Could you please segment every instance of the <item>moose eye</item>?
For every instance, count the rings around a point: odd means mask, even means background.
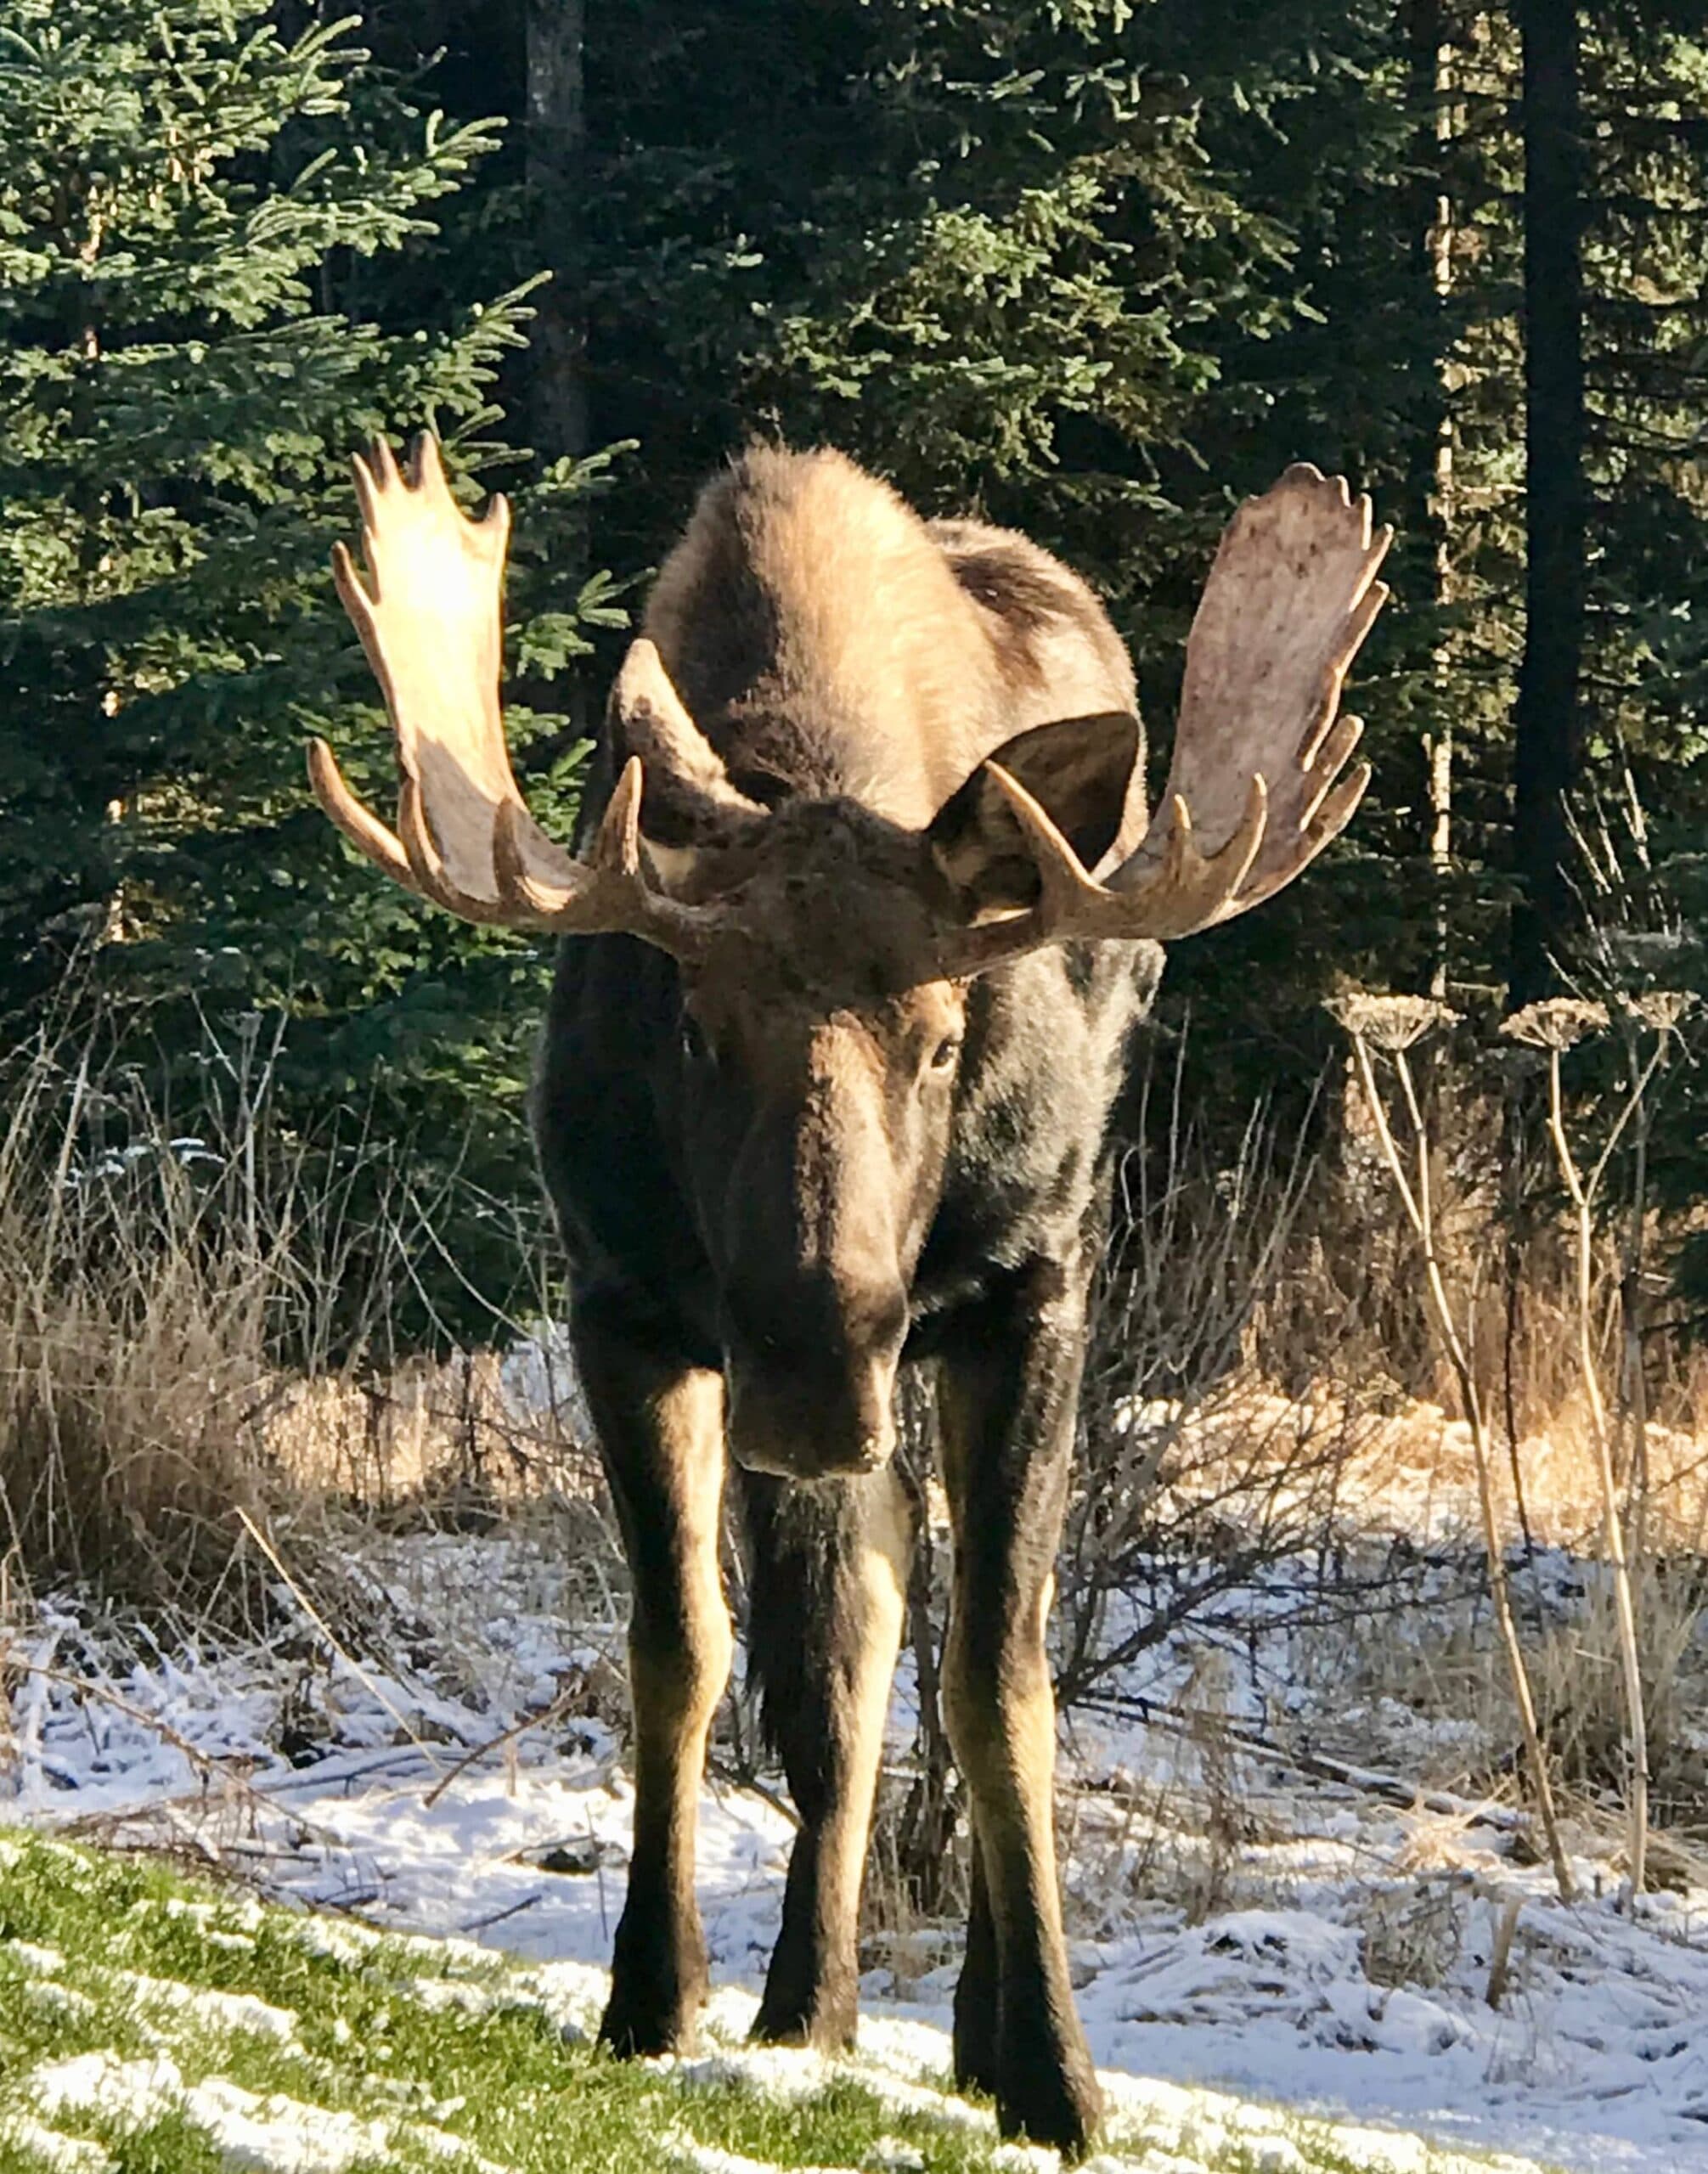
[[[715,1067],[717,1061],[716,1046],[691,1013],[685,1012],[682,1017],[681,1031],[683,1050],[690,1062]]]
[[[961,1045],[959,1039],[952,1035],[944,1037],[936,1045],[932,1053],[929,1067],[933,1073],[941,1073],[952,1068],[960,1053]]]

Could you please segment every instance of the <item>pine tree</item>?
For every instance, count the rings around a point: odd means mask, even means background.
[[[475,938],[371,878],[335,839],[305,792],[302,747],[313,731],[338,740],[383,804],[392,771],[370,676],[331,594],[327,549],[352,522],[347,455],[373,434],[437,426],[462,471],[507,461],[490,390],[528,314],[521,295],[434,292],[430,268],[403,308],[386,259],[433,263],[433,206],[466,186],[496,140],[492,124],[444,125],[373,67],[347,20],[287,37],[260,0],[0,0],[0,639],[8,696],[0,718],[0,1004],[17,1024],[81,950],[99,987],[149,1004],[149,1056],[194,1096],[195,1013],[271,1011],[290,1018],[279,1075],[297,1124],[312,1132],[347,1097],[370,1107],[372,1129],[527,1190],[519,1096],[544,961],[540,946]],[[551,540],[598,471],[560,463],[540,477],[520,515],[513,651],[537,690],[586,645],[583,626],[612,612],[601,581],[566,596],[550,565]],[[512,720],[541,805],[573,794],[574,748],[563,718],[521,707]]]

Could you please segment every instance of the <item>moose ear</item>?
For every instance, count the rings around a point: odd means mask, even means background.
[[[1096,867],[1120,831],[1141,742],[1137,719],[1130,713],[1108,712],[1051,723],[1021,733],[992,752],[987,760],[1001,765],[1041,804],[1089,870]],[[970,920],[984,912],[1028,907],[1037,900],[1040,887],[1036,867],[1013,809],[982,763],[935,817],[927,835],[934,862],[958,893]]]

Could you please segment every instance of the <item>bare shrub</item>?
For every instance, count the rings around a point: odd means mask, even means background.
[[[1057,1578],[1058,1694],[1068,1705],[1084,1697],[1220,1594],[1248,1583],[1262,1567],[1320,1540],[1333,1517],[1346,1459],[1365,1430],[1357,1407],[1348,1400],[1273,1392],[1254,1359],[1258,1317],[1295,1259],[1319,1167],[1306,1126],[1286,1140],[1261,1109],[1253,1113],[1232,1164],[1219,1166],[1181,1108],[1179,1054],[1168,1072],[1153,1065],[1143,1081],[1141,1114],[1158,1116],[1157,1148],[1129,1156],[1120,1172],[1116,1242],[1101,1281],[1086,1367],[1074,1483]]]
[[[0,1136],[0,1549],[13,1581],[40,1586],[63,1580],[162,1605],[235,1606],[264,1569],[243,1528],[333,1491],[383,1504],[425,1491],[521,1491],[560,1479],[578,1453],[550,1410],[533,1414],[505,1395],[496,1357],[392,1364],[389,1293],[406,1286],[445,1201],[416,1197],[406,1181],[355,1184],[403,1168],[396,1150],[352,1134],[314,1157],[270,1115],[279,1033],[248,1021],[225,1038],[207,1028],[202,1068],[208,1083],[194,1131],[178,1129],[134,1069],[114,1056],[110,1023],[99,1018],[78,1039],[47,1031],[13,1056],[3,1084],[6,1118]],[[378,1218],[351,1204],[379,1196]]]
[[[1431,1174],[1433,1146],[1406,1051],[1432,1022],[1411,999],[1369,996],[1342,1000],[1336,1012],[1351,1039],[1367,1109],[1377,1132],[1395,1188],[1416,1238],[1423,1290],[1422,1303],[1440,1338],[1457,1385],[1462,1411],[1472,1437],[1491,1593],[1508,1670],[1534,1805],[1544,1831],[1561,1901],[1573,1898],[1572,1878],[1560,1839],[1551,1776],[1536,1721],[1532,1688],[1511,1598],[1500,1530],[1489,1433],[1463,1328],[1447,1292],[1436,1244]],[[1400,1090],[1412,1169],[1410,1174],[1389,1118],[1371,1054],[1372,1044],[1385,1051]],[[1430,1008],[1445,1018],[1445,1006]]]
[[[1208,1642],[1196,1648],[1178,1695],[1152,1717],[1138,1764],[1123,1767],[1097,1786],[1081,1785],[1069,1791],[1060,1813],[1069,1923],[1092,1938],[1107,1935],[1134,1903],[1159,1903],[1180,1911],[1186,1923],[1197,1925],[1227,1909],[1275,1899],[1287,1876],[1252,1863],[1253,1846],[1272,1838],[1253,1801],[1250,1746],[1235,1723],[1235,1681],[1227,1653]]]
[[[1241,1754],[1230,1730],[1231,1683],[1226,1657],[1213,1647],[1199,1653],[1180,1702],[1186,1721],[1176,1747],[1176,1787],[1195,1793],[1202,1813],[1196,1825],[1202,1841],[1183,1890],[1187,1922],[1198,1923],[1231,1905],[1235,1870],[1241,1845],[1251,1838],[1251,1825],[1243,1808],[1240,1774]]]

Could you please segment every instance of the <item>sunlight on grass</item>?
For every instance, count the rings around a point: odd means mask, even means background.
[[[56,2167],[66,2174],[206,2174],[228,2166],[313,2174],[454,2166],[590,2174],[681,2169],[697,2174],[756,2174],[771,2168],[861,2170],[863,2174],[974,2174],[1054,2166],[1054,2155],[1000,2145],[988,2110],[947,2094],[948,2077],[906,2063],[877,2052],[838,2064],[808,2054],[748,2053],[714,2013],[705,2058],[677,2063],[617,2064],[592,2045],[603,1976],[580,1964],[521,1965],[463,1941],[382,1936],[356,1923],[264,1907],[245,1893],[187,1882],[155,1861],[102,1855],[33,1834],[0,1839],[0,2170]],[[1434,2153],[1400,2135],[1347,2154],[1347,2132],[1158,2085],[1153,2112],[1125,2096],[1099,2168],[1143,2174],[1330,2174],[1381,2166],[1431,2174],[1503,2163]]]

